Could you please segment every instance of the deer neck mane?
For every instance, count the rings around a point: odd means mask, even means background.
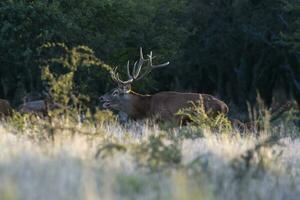
[[[146,112],[150,109],[150,103],[151,95],[145,95],[139,94],[133,91],[129,91],[130,99],[130,106],[129,111],[127,114],[131,117],[135,119],[139,119],[147,117],[147,116],[149,113],[150,112]]]

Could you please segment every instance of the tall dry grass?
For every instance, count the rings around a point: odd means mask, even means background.
[[[176,199],[298,199],[300,195],[300,150],[299,128],[283,120],[272,126],[267,131],[242,133],[234,129],[230,131],[226,130],[209,128],[195,124],[179,127],[159,125],[149,121],[131,122],[122,125],[115,120],[114,116],[107,113],[98,113],[95,118],[87,118],[83,119],[74,115],[62,115],[54,117],[50,120],[27,116],[21,116],[15,115],[13,119],[1,122],[0,130],[0,200],[71,199]]]

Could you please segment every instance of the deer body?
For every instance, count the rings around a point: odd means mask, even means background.
[[[134,119],[153,118],[159,119],[163,121],[178,121],[179,117],[175,114],[180,110],[192,106],[192,103],[196,103],[200,102],[204,107],[205,111],[210,115],[216,115],[221,112],[225,114],[229,111],[227,105],[223,102],[212,96],[207,94],[191,93],[184,93],[169,91],[161,92],[151,95],[143,95],[136,93],[131,90],[131,83],[142,78],[149,73],[153,69],[166,66],[170,62],[158,65],[152,65],[152,53],[148,54],[148,59],[144,59],[142,51],[140,49],[140,57],[139,61],[136,61],[131,74],[128,61],[127,68],[127,72],[129,80],[125,81],[120,80],[118,73],[115,70],[111,72],[112,79],[118,83],[118,87],[100,97],[99,99],[103,104],[103,108],[125,112],[129,117]],[[147,61],[149,63],[149,67],[140,75],[143,63]]]
[[[207,94],[189,93],[184,93],[168,91],[166,92],[160,92],[153,95],[143,95],[130,91],[125,94],[121,95],[116,95],[116,89],[114,96],[109,93],[101,97],[103,102],[104,102],[103,107],[108,109],[112,109],[121,111],[127,114],[131,119],[155,118],[164,121],[178,121],[179,117],[175,114],[181,109],[185,108],[190,107],[192,102],[197,103],[202,101],[206,112],[212,115],[217,115],[218,113],[222,113],[226,114],[228,112],[228,108],[226,104],[212,96]]]
[[[61,104],[57,103],[53,100],[51,92],[42,91],[44,92],[42,93],[32,92],[25,95],[25,97],[23,99],[23,104],[22,104],[18,107],[18,111],[22,114],[31,114],[36,115],[41,117],[46,116],[48,115],[48,111],[51,111],[57,109],[62,109],[63,107]]]
[[[7,100],[1,99],[0,100],[0,117],[8,116],[12,114],[12,109],[9,102]]]
[[[150,112],[151,116],[158,116],[163,120],[167,120],[169,121],[177,117],[174,115],[180,110],[189,107],[194,103],[203,103],[204,108],[206,112],[210,115],[216,115],[220,113],[226,114],[228,112],[228,108],[226,104],[212,96],[207,94],[191,93],[183,93],[168,91],[170,92],[161,92],[156,94],[152,96],[151,101],[150,108]]]
[[[26,102],[19,106],[19,112],[23,114],[28,113],[26,114],[32,113],[32,114],[34,113],[41,116],[45,115],[49,109],[50,110],[59,109],[63,107],[59,104],[54,102],[47,102],[47,100],[36,100],[34,101]]]

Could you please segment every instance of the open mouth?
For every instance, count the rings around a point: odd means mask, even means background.
[[[102,106],[104,106],[102,107],[106,109],[111,107],[111,103],[107,101],[105,102],[104,102]]]
[[[111,102],[107,101],[105,101],[102,105],[103,108],[106,109],[115,109],[116,108],[116,104],[112,104]]]

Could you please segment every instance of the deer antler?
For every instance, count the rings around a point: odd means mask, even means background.
[[[122,81],[119,77],[119,75],[117,71],[118,67],[116,67],[109,73],[111,74],[111,78],[116,82],[119,84],[124,85],[129,84],[133,82],[133,78],[129,77],[129,80],[125,81]]]
[[[153,65],[153,61],[154,57],[152,57],[152,50],[148,56],[147,54],[148,59],[145,59],[143,53],[141,46],[140,48],[140,56],[139,60],[135,62],[133,66],[132,73],[130,73],[130,63],[128,60],[127,65],[127,74],[129,79],[127,81],[123,81],[119,78],[119,74],[117,72],[117,67],[112,71],[111,72],[111,76],[113,80],[119,84],[125,85],[127,84],[131,84],[133,81],[142,79],[142,78],[148,74],[154,69],[167,66],[168,64],[169,66],[169,62],[157,65]],[[149,62],[148,67],[145,72],[140,75],[143,64],[147,61]]]

